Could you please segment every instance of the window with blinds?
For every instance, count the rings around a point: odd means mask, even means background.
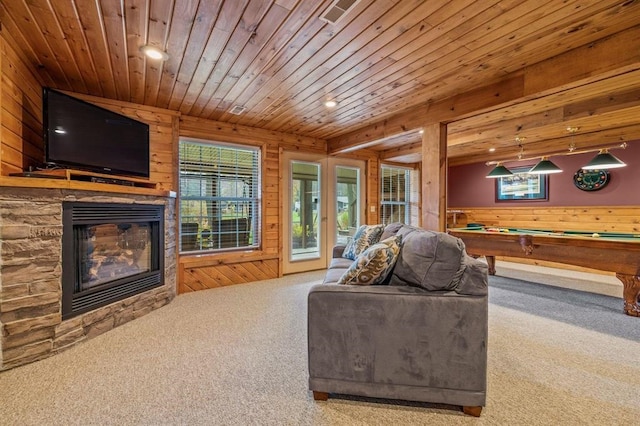
[[[387,224],[397,222],[410,224],[410,170],[404,168],[384,166],[381,167],[381,194],[380,223]]]
[[[199,142],[181,139],[179,146],[180,200],[179,212],[180,228],[180,252],[187,252],[259,247],[260,225],[261,221],[260,214],[260,151],[256,148],[214,143]]]

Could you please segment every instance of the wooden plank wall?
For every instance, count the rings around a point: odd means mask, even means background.
[[[375,224],[380,223],[380,178],[380,170],[381,164],[377,157],[371,157],[366,163],[367,170],[366,171],[366,196],[367,200],[366,213],[366,224]],[[375,211],[371,211],[371,206],[375,206]]]
[[[410,215],[411,223],[417,226],[421,226],[422,213],[421,192],[421,188],[422,170],[421,163],[417,163],[419,164],[414,164],[414,168],[410,175],[411,180],[410,185],[411,194],[410,192],[411,208]]]
[[[21,57],[18,50],[13,48],[13,41],[7,33],[3,32],[0,37],[0,47],[2,55],[1,69],[2,73],[1,88],[1,134],[0,175],[7,176],[11,173],[21,172],[31,167],[41,166],[44,160],[44,145],[42,125],[42,84],[34,71],[25,58]],[[66,92],[71,95],[102,107],[144,122],[150,125],[151,174],[149,180],[158,184],[158,189],[175,191],[177,179],[174,175],[173,151],[177,134],[175,129],[179,114],[178,112],[89,96],[76,93]]]
[[[640,233],[640,217],[638,213],[640,206],[590,206],[586,207],[513,207],[459,208],[463,213],[457,215],[458,226],[463,226],[469,223],[480,223],[491,226],[510,228],[520,228],[558,230],[583,230],[595,232],[607,232]]]
[[[556,230],[573,230],[602,232],[640,233],[640,217],[638,213],[640,206],[599,206],[577,207],[537,207],[483,207],[450,208],[454,210],[459,210],[463,212],[457,214],[457,227],[461,227],[471,223],[480,223],[490,226],[509,228],[518,228]],[[505,260],[520,263],[554,267],[558,268],[604,274],[603,272],[574,266],[520,258],[501,258]],[[448,215],[448,225],[453,228],[452,215]]]
[[[1,71],[2,75],[0,97],[1,101],[0,114],[1,127],[0,132],[0,175],[7,176],[11,173],[18,173],[41,164],[44,159],[44,151],[42,131],[42,86],[36,74],[13,46],[8,34],[4,31],[0,36]]]
[[[181,256],[179,261],[178,292],[182,293],[234,284],[250,282],[278,277],[282,275],[281,259],[282,245],[280,224],[283,216],[282,208],[280,176],[280,156],[282,151],[292,151],[326,153],[326,142],[322,140],[226,123],[185,116],[181,116],[179,136],[193,139],[228,142],[262,147],[263,173],[263,205],[262,240],[260,249],[255,251],[228,252],[215,255],[193,255]]]
[[[185,256],[180,258],[178,272],[178,294],[215,288],[225,286],[252,282],[274,278],[281,277],[279,255],[267,255],[263,253],[238,252],[234,253],[230,252],[215,256]]]

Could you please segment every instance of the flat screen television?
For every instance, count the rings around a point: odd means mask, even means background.
[[[149,136],[149,125],[97,106],[49,88],[43,88],[43,123],[45,147],[45,161],[49,167],[56,166],[109,174],[149,178],[150,169]]]

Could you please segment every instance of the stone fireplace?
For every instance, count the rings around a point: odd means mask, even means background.
[[[0,193],[0,370],[8,369],[54,355],[81,342],[148,313],[170,302],[176,293],[175,198],[167,196],[124,194],[64,189],[20,188],[2,187]]]

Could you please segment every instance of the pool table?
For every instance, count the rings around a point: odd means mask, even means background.
[[[615,272],[617,278],[623,283],[624,311],[628,315],[640,317],[640,233],[636,234],[580,231],[564,231],[476,226],[469,226],[465,228],[450,228],[448,232],[464,241],[468,253],[473,256],[485,256],[489,267],[489,274],[495,275],[495,256],[501,256],[533,259],[568,264],[605,271]]]

